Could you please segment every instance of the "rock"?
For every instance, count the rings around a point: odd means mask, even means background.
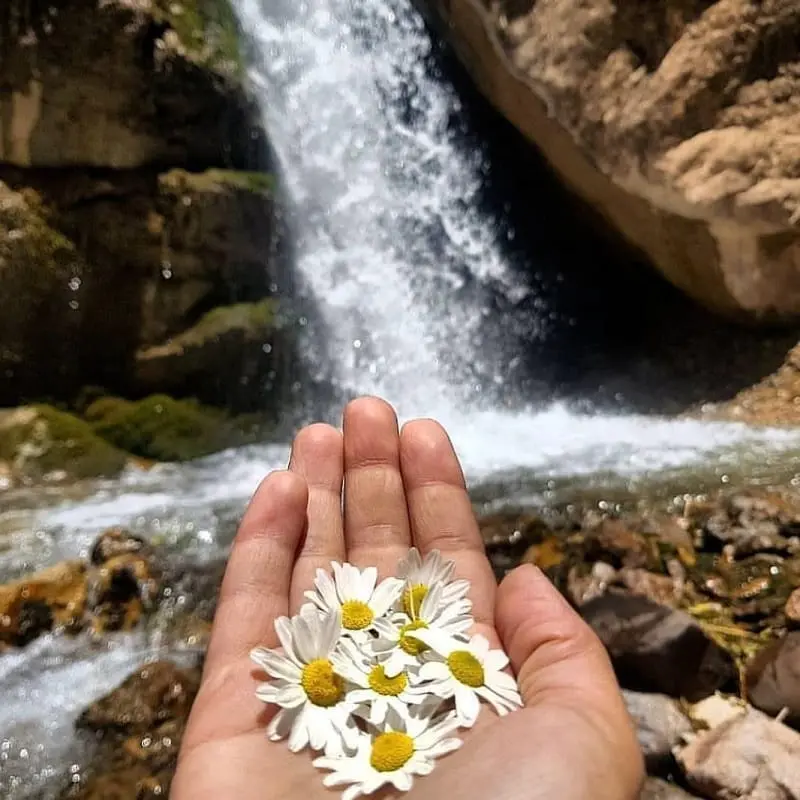
[[[620,681],[624,688],[698,700],[735,681],[736,672],[731,657],[705,634],[700,626],[686,613],[660,605],[647,598],[614,592],[610,592],[581,606],[581,614],[593,628],[608,650]]]
[[[646,597],[665,606],[677,606],[682,596],[685,585],[683,580],[667,575],[661,575],[642,569],[624,568],[619,571],[618,577],[619,582],[627,588],[632,594]]]
[[[0,280],[3,290],[0,300],[0,399],[0,405],[16,405],[22,399],[36,394],[40,396],[77,389],[79,379],[74,370],[74,359],[70,359],[70,350],[80,323],[80,318],[73,304],[77,298],[71,289],[84,273],[85,264],[72,242],[52,227],[40,197],[33,190],[19,193],[0,182]]]
[[[585,531],[586,537],[586,557],[590,560],[601,558],[616,567],[627,567],[638,568],[645,567],[652,564],[654,560],[654,552],[647,540],[642,534],[628,526],[625,521],[617,519],[607,518],[602,520],[596,528]]]
[[[526,553],[534,553],[529,548],[535,543],[543,541],[552,533],[544,521],[536,515],[522,514],[511,512],[500,512],[481,516],[478,521],[487,554],[499,581],[508,571],[520,564]]]
[[[160,461],[184,461],[200,457],[231,446],[245,444],[248,440],[246,434],[219,410],[203,407],[193,401],[179,401],[165,395],[154,395],[136,402],[115,398],[103,398],[90,405],[85,413],[95,433],[115,446],[142,458]]]
[[[800,532],[800,511],[795,502],[775,493],[738,493],[721,498],[719,509],[707,519],[703,530],[705,546],[709,549],[721,549],[725,546],[730,546],[732,555],[737,558],[763,552],[788,553],[792,548],[791,538]]]
[[[788,621],[795,626],[800,625],[800,589],[795,589],[790,596],[785,605],[785,614]]]
[[[591,600],[604,594],[611,583],[615,581],[617,572],[612,566],[601,561],[594,564],[588,575],[581,575],[582,570],[579,565],[572,566],[567,577],[567,594],[572,603],[578,608]]]
[[[102,476],[110,477],[118,474],[127,462],[127,456],[95,434],[90,425],[74,416],[47,406],[32,406],[0,412],[0,460],[9,466],[11,477],[15,483],[39,482],[54,477],[62,480],[68,478],[77,479]]]
[[[417,0],[450,40],[478,85],[499,110],[538,147],[567,185],[678,287],[714,311],[756,320],[795,317],[800,309],[800,185],[796,169],[798,109],[794,100],[800,90],[800,76],[796,71],[797,9],[793,3],[733,0],[729,2],[636,4],[617,0],[569,0],[563,3],[541,3],[530,0]]]
[[[709,729],[714,728],[746,712],[748,706],[740,697],[728,696],[716,693],[688,707],[687,712],[695,727],[699,729]]]
[[[85,580],[86,566],[80,560],[61,563],[11,583],[0,586],[0,644],[23,646],[57,626],[75,630],[81,627],[87,601],[87,594]]]
[[[149,173],[127,171],[98,175],[77,170],[18,171],[11,175],[16,186],[35,185],[39,196],[47,198],[47,230],[78,264],[57,272],[39,251],[15,268],[14,303],[9,302],[7,331],[0,317],[0,363],[14,379],[0,384],[0,403],[13,404],[44,395],[73,402],[81,386],[99,386],[122,395],[140,397],[152,393],[170,393],[224,406],[236,413],[251,412],[273,413],[282,396],[273,386],[292,385],[284,379],[290,366],[296,371],[288,308],[277,314],[273,295],[292,296],[293,275],[279,252],[282,226],[270,175],[212,169],[198,174],[176,169],[156,177]],[[46,301],[53,315],[50,326],[33,326],[30,320],[39,316]],[[115,296],[115,314],[108,314],[108,296]],[[0,209],[0,256],[4,247]]]
[[[785,710],[787,722],[800,726],[800,632],[795,631],[787,634],[784,638],[765,647],[750,663],[747,670],[747,693],[749,701],[756,707],[773,716]]]
[[[123,733],[126,737],[136,734],[143,734],[171,720],[186,720],[199,684],[199,674],[197,670],[187,671],[168,661],[160,661],[143,667],[129,677],[116,689],[87,708],[80,716],[76,724],[80,727]]]
[[[691,800],[696,799],[696,795],[692,795],[675,785],[661,779],[652,777],[647,777],[641,794],[638,800]]]
[[[228,4],[210,0],[134,2],[124,0],[59,2],[54,15],[48,5],[31,5],[23,0],[7,0],[0,11],[0,40],[3,44],[0,78],[4,88],[0,129],[0,161],[26,167],[106,167],[119,170],[163,163],[242,166],[264,147],[265,138],[258,111],[244,91],[239,64],[237,22]]]
[[[150,557],[151,549],[149,545],[144,539],[121,528],[111,528],[101,534],[92,546],[90,557],[91,563],[96,566],[103,564],[116,557],[137,554]]]
[[[706,732],[700,734],[686,747],[676,754],[691,786],[705,797],[716,800],[745,797],[761,800],[794,800],[800,797],[800,734],[754,709],[750,708],[744,712]]]
[[[84,777],[77,792],[69,786],[62,794],[62,798],[81,798],[85,800],[122,800],[167,797],[188,715],[199,684],[199,669],[183,670],[168,662],[157,662],[141,669],[110,694],[87,709],[78,720],[78,726],[91,728],[99,734],[100,745],[86,771],[88,779]]]
[[[649,771],[655,771],[672,761],[672,749],[682,741],[682,737],[693,731],[691,722],[675,700],[664,695],[623,691],[623,696],[629,713],[633,719],[636,726],[638,739]]]
[[[291,354],[290,344],[276,317],[274,301],[265,300],[259,303],[217,308],[205,315],[195,326],[173,338],[166,344],[141,350],[137,353],[135,381],[137,390],[142,392],[163,391],[182,397],[194,397],[204,402],[243,411],[263,411],[271,405],[275,407],[276,388],[281,384],[276,377],[285,373],[286,366],[280,366]]]

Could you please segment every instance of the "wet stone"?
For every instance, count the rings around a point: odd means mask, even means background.
[[[692,731],[691,721],[682,710],[678,702],[672,698],[659,694],[633,692],[624,690],[623,695],[627,709],[636,726],[638,739],[649,771],[653,772],[667,768],[672,761],[672,748],[682,742],[682,737]]]
[[[786,722],[800,728],[800,631],[789,632],[783,639],[769,645],[760,652],[748,666],[747,673],[748,698],[753,705],[765,712],[774,716],[782,712],[786,714]]]
[[[648,777],[645,782],[639,800],[697,800],[697,796],[689,793],[677,786],[659,778],[652,777]]]
[[[686,613],[658,604],[647,598],[616,592],[610,592],[588,602],[579,611],[595,631],[609,652],[617,675],[624,688],[640,691],[661,693],[674,697],[683,697],[692,701],[701,699],[721,688],[735,683],[736,671],[732,657],[705,634],[701,627]]]
[[[152,553],[150,546],[143,538],[136,536],[123,528],[112,528],[101,534],[95,542],[91,550],[90,560],[93,565],[101,565],[116,557],[134,554],[138,554],[144,557],[149,557]]]
[[[800,626],[800,589],[795,589],[790,596],[786,603],[784,612],[787,620],[792,626]]]
[[[171,662],[162,661],[145,666],[132,675],[115,690],[94,703],[82,713],[77,722],[77,726],[97,730],[111,730],[129,734],[144,733],[171,719],[179,719],[187,716],[199,684],[199,674],[195,671],[183,670]]]

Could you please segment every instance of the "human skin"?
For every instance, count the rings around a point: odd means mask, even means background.
[[[644,777],[642,756],[609,661],[599,640],[538,569],[528,564],[515,569],[498,586],[486,556],[458,460],[445,430],[433,420],[414,420],[399,430],[395,411],[381,399],[366,397],[352,401],[344,411],[343,432],[322,423],[303,427],[294,440],[289,470],[270,473],[252,498],[233,545],[223,582],[199,692],[190,715],[170,796],[175,800],[231,799],[244,800],[336,798],[337,792],[322,786],[323,773],[312,768],[312,753],[291,754],[285,743],[268,742],[264,728],[274,712],[255,697],[256,685],[265,678],[248,656],[253,646],[278,647],[273,622],[277,616],[297,613],[317,568],[329,568],[331,560],[378,566],[381,577],[392,575],[399,560],[413,544],[424,554],[436,548],[456,563],[456,576],[470,581],[476,631],[507,652],[524,701],[522,709],[500,719],[486,705],[474,729],[458,732],[464,743],[460,750],[439,760],[432,774],[416,780],[409,798],[491,798],[497,800],[636,800]],[[374,797],[395,797],[396,792],[384,791]]]

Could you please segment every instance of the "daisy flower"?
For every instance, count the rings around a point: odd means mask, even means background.
[[[332,771],[322,782],[329,787],[350,784],[342,796],[342,800],[354,800],[359,796],[371,794],[389,783],[401,792],[412,789],[414,775],[427,775],[434,769],[434,759],[460,748],[461,740],[449,736],[458,726],[455,715],[451,712],[432,722],[428,717],[408,717],[401,720],[391,713],[387,721],[372,733],[360,732],[355,753],[350,756],[317,758],[313,763],[315,767]]]
[[[465,598],[469,589],[469,582],[465,580],[451,581],[455,568],[455,561],[443,560],[439,550],[434,550],[427,554],[423,560],[417,548],[412,547],[405,558],[401,560],[398,566],[398,577],[404,581],[404,587],[400,599],[400,605],[403,612],[411,618],[415,618],[423,602],[431,587],[438,584],[443,587],[442,602],[446,604]]]
[[[368,721],[374,725],[378,725],[384,722],[390,709],[399,717],[404,718],[408,716],[410,711],[409,706],[418,704],[424,701],[423,697],[409,691],[411,684],[410,676],[404,670],[392,677],[388,676],[383,666],[374,655],[367,656],[351,641],[342,639],[338,652],[334,653],[331,658],[337,672],[356,688],[348,688],[348,700],[355,704],[368,707]]]
[[[315,751],[323,750],[332,755],[341,752],[343,744],[351,749],[355,746],[358,731],[351,717],[354,706],[346,697],[344,679],[335,672],[331,659],[340,637],[341,626],[338,614],[321,615],[312,608],[307,608],[294,618],[280,617],[274,623],[284,654],[258,646],[251,653],[251,659],[276,679],[259,685],[255,694],[264,702],[278,705],[280,709],[268,725],[267,732],[272,742],[288,737],[289,750],[299,752],[309,745]]]
[[[457,640],[440,631],[431,629],[420,629],[410,635],[424,642],[435,654],[419,670],[419,678],[425,682],[411,691],[426,695],[435,695],[442,699],[454,698],[458,723],[464,727],[472,727],[480,712],[480,697],[490,703],[498,714],[502,716],[522,706],[516,681],[502,670],[510,663],[507,655],[500,650],[490,650],[488,640],[477,634],[466,643]]]
[[[333,561],[332,566],[334,575],[332,579],[323,569],[318,569],[314,583],[315,590],[305,592],[305,596],[321,611],[326,614],[339,613],[343,631],[358,635],[372,629],[376,620],[384,616],[396,602],[402,588],[402,581],[396,578],[388,578],[377,584],[377,568],[368,567],[362,571],[348,563],[343,564]]]
[[[471,603],[465,599],[458,600],[445,605],[441,602],[443,590],[442,585],[434,584],[425,595],[418,612],[413,618],[401,612],[389,619],[385,618],[376,621],[374,626],[379,638],[372,643],[373,650],[378,653],[387,675],[392,677],[404,670],[416,670],[421,662],[421,658],[428,649],[427,643],[418,638],[408,635],[420,630],[436,629],[455,638],[466,638],[466,632],[474,622],[470,615]]]

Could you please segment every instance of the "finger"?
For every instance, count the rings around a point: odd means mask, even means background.
[[[204,671],[204,680],[231,663],[244,657],[257,645],[272,647],[278,645],[273,623],[277,617],[288,613],[289,590],[295,555],[304,530],[308,492],[305,482],[299,475],[286,471],[278,471],[270,474],[259,487],[246,512],[234,541],[222,584]]]
[[[519,682],[527,706],[562,696],[573,698],[577,695],[588,696],[616,711],[622,704],[619,688],[610,661],[600,641],[591,629],[569,605],[541,571],[527,563],[508,574],[498,589],[496,616],[496,626]]]
[[[308,486],[307,526],[305,536],[296,561],[292,578],[289,609],[291,614],[297,613],[304,600],[303,592],[311,588],[317,568],[329,570],[331,561],[345,561],[345,553],[342,508],[343,456],[343,438],[341,433],[330,425],[314,424],[304,428],[295,436],[290,463],[290,469],[304,478]]]
[[[626,708],[608,656],[600,641],[591,629],[569,605],[540,570],[527,563],[512,571],[500,585],[497,596],[496,619],[497,630],[517,677],[526,710],[520,722],[530,713],[532,720],[552,716],[563,719],[571,716],[583,720],[597,741],[604,741],[617,756],[623,774],[617,776],[627,786],[637,786],[642,774],[642,760],[634,728]]]
[[[409,549],[411,538],[406,501],[400,469],[399,438],[396,414],[390,405],[378,398],[363,397],[349,403],[344,412],[344,504],[345,538],[349,561],[359,566],[375,565],[382,577],[393,575],[398,561]]]
[[[411,522],[414,543],[423,555],[438,548],[444,557],[456,563],[456,577],[468,580],[471,584],[470,597],[473,603],[473,615],[479,624],[493,627],[496,583],[490,564],[485,554],[484,546],[466,489],[463,473],[449,437],[441,425],[432,420],[416,420],[405,424],[400,439],[402,473]]]

